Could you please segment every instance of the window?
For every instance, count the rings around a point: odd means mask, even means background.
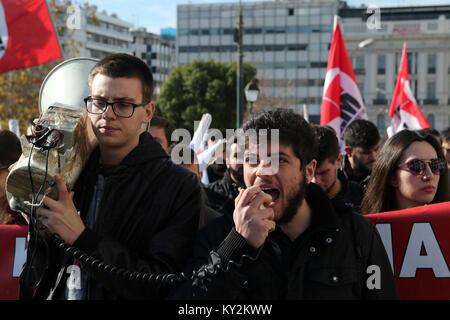
[[[434,54],[430,53],[429,55],[428,53],[428,59],[427,63],[428,71],[429,74],[435,74],[436,72],[436,54]]]
[[[377,82],[376,93],[376,98],[373,102],[374,105],[385,105],[387,104],[387,100],[385,88],[385,82]]]
[[[360,75],[365,74],[365,68],[364,63],[365,65],[365,60],[363,55],[360,55],[355,57],[355,74],[356,74]]]
[[[293,16],[294,14],[294,8],[288,8],[288,16]]]
[[[436,86],[435,82],[431,82],[431,81],[427,83],[427,99],[434,99],[435,97],[436,90]]]
[[[383,136],[386,128],[385,127],[385,115],[383,114],[378,114],[377,117],[377,127],[381,135]]]
[[[385,74],[386,68],[386,56],[384,55],[379,55],[377,58],[377,73],[380,74]]]
[[[434,128],[435,126],[435,118],[434,114],[428,114],[427,119],[431,127]]]

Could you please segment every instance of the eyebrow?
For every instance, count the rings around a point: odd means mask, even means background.
[[[134,101],[132,102],[136,101],[136,99],[128,97],[115,97],[110,100],[117,101]],[[93,95],[92,94],[92,98],[105,100],[109,100],[107,98],[103,96]]]
[[[330,171],[332,169],[329,168],[321,171],[316,170],[315,173],[316,174],[320,175]]]
[[[268,156],[269,157],[282,157],[280,156],[290,158],[290,155],[286,153],[282,152],[277,152],[279,153],[274,153]],[[244,156],[257,156],[257,154],[253,152],[246,151],[244,154]]]

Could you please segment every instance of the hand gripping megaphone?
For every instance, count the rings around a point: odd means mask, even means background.
[[[31,211],[31,206],[37,206],[36,199],[38,195],[50,195],[54,200],[58,197],[54,179],[55,174],[59,173],[66,183],[68,190],[72,189],[90,154],[97,143],[85,112],[83,99],[89,95],[88,74],[98,61],[90,58],[72,58],[61,63],[51,70],[42,83],[39,95],[39,105],[40,117],[34,124],[31,137],[21,136],[22,155],[16,163],[10,166],[6,184],[7,197],[11,210],[27,213]]]

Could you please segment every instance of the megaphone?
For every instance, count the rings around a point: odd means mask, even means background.
[[[55,186],[54,176],[57,172],[62,176],[67,185],[68,190],[72,189],[90,154],[97,142],[91,128],[88,124],[89,120],[84,111],[84,98],[90,94],[88,82],[88,75],[98,60],[80,57],[67,60],[59,64],[48,73],[41,86],[39,96],[39,106],[40,116],[33,128],[33,134],[29,141],[26,136],[21,136],[22,155],[17,162],[10,167],[6,182],[7,197],[11,210],[28,213],[34,204],[36,193],[47,194],[56,199],[58,195]]]

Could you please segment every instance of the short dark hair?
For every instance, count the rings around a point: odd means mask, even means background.
[[[14,133],[9,130],[5,129],[0,129],[0,151],[1,149],[0,158],[0,166],[8,167],[17,161],[20,157],[22,153],[21,144],[19,138]]]
[[[328,160],[334,163],[339,155],[340,153],[340,147],[338,139],[335,130],[331,127],[327,125],[312,125],[313,130],[315,134],[317,147],[316,148],[317,152],[316,153],[317,166],[321,165],[323,161]]]
[[[315,156],[315,143],[313,143],[315,139],[313,130],[307,121],[300,115],[295,113],[289,109],[280,109],[259,112],[251,115],[249,119],[244,123],[242,127],[244,131],[251,129],[259,130],[264,129],[270,130],[275,129],[279,129],[279,142],[291,146],[296,157],[300,159],[301,165],[301,170],[305,169],[307,164],[313,160]],[[270,138],[270,133],[268,137]]]
[[[166,138],[168,145],[170,145],[172,141],[171,140],[172,134],[175,130],[176,128],[170,120],[161,116],[154,115],[151,120],[150,125],[150,127],[154,126],[159,127],[164,129]]]
[[[429,134],[433,136],[438,140],[439,144],[442,144],[441,134],[440,133],[437,129],[433,128],[429,127],[431,128],[426,128],[418,130],[419,133],[423,135],[425,135]]]
[[[348,126],[345,131],[344,136],[345,145],[349,147],[361,147],[365,149],[368,149],[374,146],[380,142],[380,135],[378,130],[374,123],[367,120],[362,119],[358,119],[351,122]]]
[[[445,141],[450,140],[450,127],[448,127],[448,128],[442,131],[441,134],[442,141]]]
[[[122,53],[107,55],[97,63],[90,72],[89,77],[89,86],[91,86],[93,79],[98,73],[113,78],[139,78],[142,84],[142,88],[143,102],[150,102],[153,97],[153,78],[151,70],[145,62],[138,58],[128,54]]]

